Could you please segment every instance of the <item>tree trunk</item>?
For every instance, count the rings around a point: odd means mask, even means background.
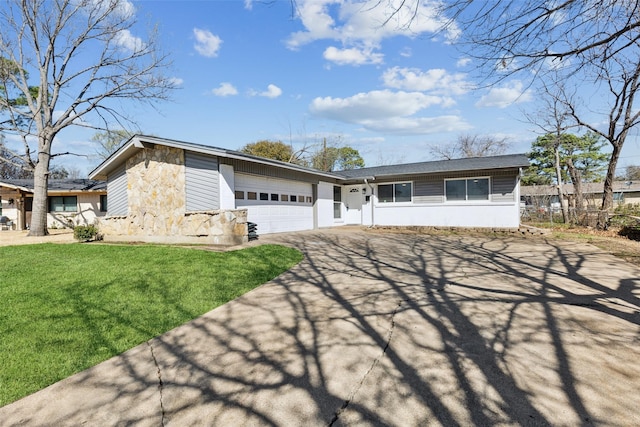
[[[555,151],[555,162],[557,181],[557,185],[559,200],[563,217],[563,223],[569,223],[568,209],[564,202],[564,195],[560,165],[559,148],[557,143],[554,149]]]
[[[571,158],[567,158],[566,162],[573,184],[574,189],[575,205],[575,211],[577,222],[581,222],[584,208],[584,200],[581,183],[582,178],[581,175],[581,171],[575,167],[573,163]]]
[[[48,181],[50,158],[49,150],[40,150],[38,156],[38,162],[36,165],[34,173],[34,192],[32,214],[30,227],[29,236],[44,236],[48,234],[47,224],[48,204]]]
[[[615,176],[615,172],[620,154],[621,146],[617,144],[612,144],[613,149],[611,155],[606,176],[604,182],[603,197],[602,201],[601,210],[605,211],[610,210],[613,206],[613,189],[612,189]]]

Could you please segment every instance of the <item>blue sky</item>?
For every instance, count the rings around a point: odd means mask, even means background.
[[[330,142],[340,141],[359,150],[368,166],[384,164],[433,160],[428,150],[429,146],[451,144],[462,134],[507,138],[510,153],[526,152],[537,135],[537,128],[524,120],[523,111],[534,112],[538,95],[522,81],[510,78],[495,86],[482,89],[473,63],[451,43],[455,33],[435,34],[438,23],[431,19],[427,8],[409,29],[392,23],[382,27],[387,1],[356,2],[333,0],[298,0],[295,12],[288,0],[268,1],[147,1],[132,1],[139,23],[128,36],[135,42],[138,37],[144,38],[148,25],[158,25],[162,48],[172,54],[173,68],[169,71],[179,85],[171,102],[159,104],[158,111],[145,107],[127,105],[143,133],[237,150],[248,143],[266,139],[291,143],[296,149],[317,144],[325,137]],[[72,129],[59,134],[53,151],[73,151],[87,154],[96,150],[89,141],[94,131]],[[619,165],[640,164],[640,143],[636,132],[626,143]],[[60,159],[59,164],[75,167],[84,175],[97,165],[97,161],[71,157]]]

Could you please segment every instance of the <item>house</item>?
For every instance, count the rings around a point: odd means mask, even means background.
[[[538,208],[546,208],[551,207],[555,209],[560,209],[557,186],[552,185],[521,186],[521,196],[522,200],[528,206],[532,206]],[[614,181],[612,187],[614,204],[633,204],[640,203],[640,181]],[[597,183],[582,183],[582,191],[586,207],[599,208],[602,200],[604,188],[604,182]],[[567,197],[569,207],[575,207],[575,190],[573,184],[564,184],[562,188]]]
[[[109,200],[107,216],[100,219],[101,232],[107,240],[132,240],[167,242],[203,242],[215,244],[236,244],[247,240],[247,221],[257,224],[259,234],[295,231],[352,224],[364,225],[470,227],[514,229],[519,227],[519,184],[521,168],[529,165],[526,155],[511,155],[376,167],[340,172],[326,172],[210,146],[148,136],[136,135],[88,175],[93,180],[106,180]]]
[[[106,186],[105,182],[86,179],[57,179],[48,181],[48,204],[47,227],[52,228],[58,228],[79,225],[93,224],[98,218],[106,215]],[[13,224],[13,228],[19,230],[28,229],[31,221],[34,187],[33,179],[12,179],[0,181],[0,216],[6,216]]]

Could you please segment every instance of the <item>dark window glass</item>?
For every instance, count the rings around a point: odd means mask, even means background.
[[[486,178],[479,179],[467,179],[467,200],[488,200],[489,196],[489,180]]]
[[[466,180],[450,180],[446,182],[446,199],[449,201],[453,201],[466,200]]]
[[[53,196],[48,198],[49,204],[49,212],[73,212],[77,211],[77,196]]]
[[[394,189],[395,191],[394,196],[395,202],[411,202],[412,198],[412,183],[399,183],[394,185]]]
[[[260,193],[260,200],[263,201],[269,200],[269,194],[267,193]]]
[[[393,202],[393,185],[391,184],[386,184],[384,185],[379,185],[378,188],[378,199],[380,203],[388,203]]]

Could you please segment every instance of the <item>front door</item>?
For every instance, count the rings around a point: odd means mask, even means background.
[[[362,212],[363,200],[364,196],[360,186],[349,186],[345,188],[346,192],[346,198],[345,203],[346,209],[346,213],[345,224],[362,224]]]

